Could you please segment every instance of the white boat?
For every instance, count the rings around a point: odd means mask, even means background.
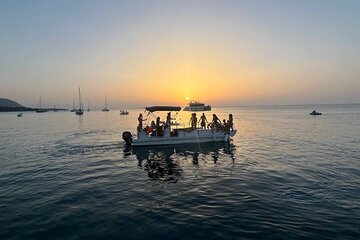
[[[154,134],[154,131],[148,126],[144,129],[137,130],[136,136],[130,133],[129,131],[123,132],[122,136],[127,145],[136,146],[146,146],[165,145],[182,144],[189,143],[212,142],[229,141],[231,137],[235,136],[237,130],[228,130],[206,129],[180,128],[176,122],[172,122],[170,125],[174,126],[174,128],[166,127],[167,126],[161,128],[161,131],[157,130],[157,132],[161,132],[161,134],[158,133]],[[153,107],[147,107],[145,111],[148,111],[148,119],[150,114],[152,114],[157,111],[167,111],[165,112],[175,111],[177,112],[181,110],[181,107],[161,106],[155,106]]]
[[[206,105],[203,103],[195,101],[190,101],[192,102],[188,103],[188,106],[184,108],[184,111],[193,111],[191,112],[200,111],[211,111],[211,107],[210,105]]]
[[[79,88],[79,108],[75,110],[75,114],[78,115],[83,115],[84,111],[83,106],[81,99],[80,86]]]
[[[120,110],[120,115],[127,115],[130,113],[126,110]]]

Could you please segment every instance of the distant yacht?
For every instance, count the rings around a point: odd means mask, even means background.
[[[211,107],[210,105],[206,105],[205,107],[205,104],[200,102],[195,101],[191,101],[191,102],[187,104],[189,105],[182,110],[187,111],[211,111]]]
[[[105,96],[105,108],[102,109],[103,112],[108,112],[109,110],[107,107],[107,100]]]
[[[81,99],[80,86],[79,88],[79,109],[76,109],[75,112],[76,115],[83,115],[84,112],[82,103]]]
[[[41,97],[40,95],[39,102],[39,108],[36,109],[36,112],[39,113],[43,113],[47,111],[45,108],[42,108]]]
[[[120,115],[127,115],[130,113],[126,110],[120,110]]]

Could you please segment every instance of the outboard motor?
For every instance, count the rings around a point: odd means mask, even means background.
[[[125,131],[124,133],[123,131],[122,137],[124,141],[125,141],[127,145],[131,145],[132,141],[132,135],[129,131]]]

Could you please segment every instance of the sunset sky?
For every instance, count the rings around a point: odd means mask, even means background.
[[[28,106],[35,106],[40,95],[45,104],[70,107],[75,96],[77,100],[77,87],[81,87],[84,105],[89,101],[95,107],[102,107],[106,95],[110,108],[131,107],[159,104],[186,104],[186,97],[208,103],[214,106],[327,103],[360,103],[360,1],[311,1],[202,1],[198,0],[180,1],[87,1],[66,0],[38,1],[9,1],[0,1],[0,97],[10,98]]]

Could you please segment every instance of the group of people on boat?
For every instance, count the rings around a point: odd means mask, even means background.
[[[147,121],[147,119],[143,119],[143,117],[141,113],[139,114],[138,121],[138,131],[140,131],[143,129],[149,134],[151,135],[158,136],[162,136],[165,129],[169,129],[170,132],[171,122],[173,119],[171,116],[171,112],[168,112],[167,114],[166,121],[161,121],[160,117],[157,117],[156,120],[151,122],[150,126],[146,126],[144,129],[143,126],[143,122]]]
[[[212,114],[212,121],[208,122],[204,112],[201,116],[198,122],[197,119],[196,113],[192,113],[189,123],[190,123],[192,129],[197,129],[197,124],[200,123],[201,129],[215,129],[219,131],[221,130],[223,131],[227,131],[234,130],[233,125],[233,115],[229,113],[229,119],[227,120],[223,119],[222,123],[221,121],[216,114]]]
[[[212,114],[212,121],[209,123],[204,112],[201,114],[199,121],[196,115],[196,113],[192,113],[189,123],[191,127],[190,126],[190,130],[194,130],[198,128],[196,124],[200,124],[200,129],[214,129],[214,130],[227,132],[234,129],[233,124],[233,115],[229,113],[229,120],[223,119],[222,123],[216,114]],[[149,135],[156,136],[163,136],[164,131],[167,130],[171,133],[171,125],[173,125],[172,120],[175,120],[171,116],[171,112],[168,112],[165,121],[161,121],[160,117],[157,117],[156,120],[151,122],[150,127],[148,124],[144,129],[143,124],[148,119],[144,119],[142,114],[140,112],[138,119],[138,126],[137,128],[139,132],[145,130]]]

